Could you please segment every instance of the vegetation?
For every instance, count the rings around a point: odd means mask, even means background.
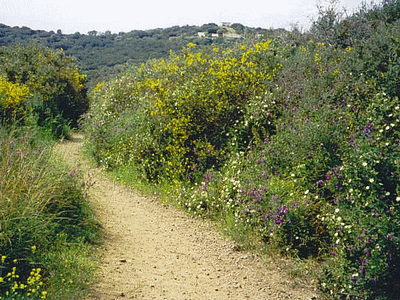
[[[138,68],[133,68],[117,78],[93,89],[93,104],[84,123],[88,148],[98,163],[127,177],[132,177],[169,190],[168,196],[192,214],[212,217],[225,223],[226,231],[238,239],[257,238],[269,251],[303,259],[317,259],[321,266],[316,277],[320,291],[326,299],[395,299],[400,289],[396,276],[400,260],[400,178],[399,152],[400,106],[399,98],[400,4],[397,0],[388,0],[378,5],[361,7],[359,12],[349,17],[332,7],[320,8],[320,15],[309,31],[303,34],[295,30],[261,42],[246,42],[227,48],[211,45],[202,49],[190,42],[180,53],[172,53],[168,59],[153,60]]]
[[[87,201],[86,193],[90,183],[83,181],[82,175],[72,170],[66,169],[52,151],[54,143],[49,136],[42,134],[39,129],[15,128],[10,131],[2,127],[0,131],[0,236],[0,299],[76,299],[84,297],[93,281],[93,273],[96,268],[95,246],[99,239],[99,226]]]
[[[225,33],[224,29],[213,23],[197,26],[175,26],[163,29],[141,30],[135,30],[125,33],[98,32],[94,30],[84,34],[77,32],[73,34],[63,34],[60,30],[56,32],[39,30],[33,30],[27,27],[10,27],[0,23],[0,46],[8,46],[12,44],[24,44],[37,43],[53,49],[63,49],[66,54],[77,58],[79,65],[88,76],[89,80],[89,87],[95,86],[97,82],[110,79],[125,69],[127,63],[138,66],[150,59],[169,57],[170,50],[177,52],[190,42],[200,45],[216,44],[221,45],[231,45],[235,41],[230,39],[213,38],[212,33]],[[266,35],[272,35],[274,30],[246,27],[240,24],[234,24],[245,38],[254,38],[257,34]],[[198,32],[203,32],[207,35],[202,38],[198,37]]]
[[[80,299],[87,294],[94,277],[93,273],[96,267],[96,244],[100,242],[99,227],[87,199],[87,191],[90,186],[77,171],[67,169],[53,152],[55,138],[67,136],[70,128],[77,126],[80,115],[88,109],[88,100],[84,86],[85,76],[80,73],[72,58],[68,57],[60,50],[56,51],[36,45],[24,46],[0,47],[0,299]]]
[[[38,125],[48,128],[57,137],[68,135],[68,127],[76,128],[80,117],[90,107],[85,84],[86,75],[81,74],[72,57],[66,56],[62,50],[51,50],[42,46],[36,45],[23,46],[19,45],[0,47],[0,88],[1,93],[0,122],[7,124],[13,120],[23,124],[28,117],[36,118]]]

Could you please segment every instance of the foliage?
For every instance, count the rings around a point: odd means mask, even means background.
[[[27,99],[30,95],[28,87],[18,85],[5,80],[0,76],[0,123],[7,123],[14,119],[21,119],[24,112],[24,107],[26,103]]]
[[[65,55],[62,50],[54,51],[44,47],[36,45],[23,46],[19,45],[0,48],[0,73],[5,80],[16,85],[20,85],[26,98],[28,89],[31,95],[25,102],[26,106],[25,110],[29,113],[29,109],[37,115],[39,125],[46,125],[51,127],[56,136],[62,135],[63,126],[70,125],[76,128],[80,116],[87,110],[89,105],[85,87],[85,75],[81,74],[79,70],[74,63],[74,59]],[[7,101],[17,101],[9,95]]]
[[[222,220],[229,232],[241,241],[255,237],[272,253],[305,259],[316,258],[322,266],[317,279],[319,289],[325,299],[397,299],[400,288],[397,278],[400,258],[400,214],[399,123],[400,118],[399,49],[400,21],[398,17],[398,1],[385,1],[380,5],[361,7],[359,12],[349,17],[332,6],[325,10],[321,8],[319,17],[309,32],[302,34],[297,31],[275,37],[270,41],[221,49],[216,47],[203,48],[195,53],[195,44],[189,44],[181,54],[172,54],[168,60],[153,61],[95,90],[93,109],[86,120],[87,144],[100,164],[118,171],[120,175],[135,178],[142,177],[163,187],[168,183],[172,192],[167,195],[190,213]],[[140,175],[132,176],[129,171]]]
[[[226,158],[231,146],[225,136],[230,133],[231,128],[243,120],[246,105],[253,96],[265,94],[265,86],[272,78],[280,66],[269,49],[270,41],[227,51],[211,47],[207,52],[193,53],[194,44],[189,44],[182,55],[172,55],[169,61],[161,60],[145,65],[132,75],[127,75],[113,82],[94,102],[92,112],[88,115],[87,129],[97,161],[111,167],[120,166],[131,162],[140,165],[146,178],[152,182],[160,179],[181,180],[195,177],[211,167],[220,167]]]
[[[192,42],[200,46],[214,44],[220,47],[232,45],[235,41],[227,39],[198,38],[198,32],[217,32],[222,29],[216,24],[211,23],[200,26],[175,26],[163,29],[159,28],[144,31],[138,30],[116,33],[91,31],[86,34],[77,32],[73,34],[64,34],[60,32],[37,30],[33,30],[27,27],[9,27],[0,23],[0,46],[18,43],[27,44],[34,42],[53,49],[63,49],[66,54],[77,58],[79,65],[88,76],[88,84],[91,89],[99,82],[111,79],[125,69],[127,63],[134,64],[138,66],[150,59],[168,58],[170,51],[179,52],[187,43]],[[238,24],[241,34],[245,28],[255,34],[274,35],[274,31],[269,29],[251,28]]]
[[[52,145],[48,136],[35,129],[19,128],[9,131],[1,126],[0,133],[0,239],[0,296],[8,296],[14,299],[25,299],[31,294],[37,294],[37,299],[43,299],[47,296],[52,299],[73,298],[86,291],[91,280],[94,266],[93,244],[99,241],[99,229],[86,197],[86,190],[88,186],[74,170],[66,170],[52,154]],[[65,257],[71,260],[70,267],[78,271],[72,274],[65,266]],[[54,296],[55,291],[63,297]]]

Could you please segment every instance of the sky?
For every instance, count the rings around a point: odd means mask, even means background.
[[[296,24],[299,29],[306,30],[317,15],[317,5],[328,6],[329,0],[201,0],[195,5],[186,0],[142,0],[138,1],[118,0],[0,0],[0,23],[10,26],[26,26],[36,30],[56,31],[61,29],[63,33],[68,34],[79,32],[83,34],[93,30],[100,32],[110,31],[114,33],[160,28],[165,28],[177,25],[181,26],[188,25],[202,25],[208,23],[222,24],[222,22],[239,23],[249,27],[274,28],[283,28],[290,29]],[[339,0],[338,8],[345,7],[348,12],[352,12],[361,5],[362,0]],[[377,4],[380,0],[374,0]]]

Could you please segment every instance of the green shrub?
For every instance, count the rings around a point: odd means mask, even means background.
[[[0,48],[0,74],[5,80],[14,84],[18,84],[25,88],[29,89],[31,96],[27,101],[26,114],[33,113],[38,116],[38,125],[50,127],[54,135],[58,137],[63,135],[63,130],[67,126],[77,127],[80,116],[88,110],[89,104],[84,84],[86,76],[81,74],[75,63],[75,59],[71,57],[66,56],[62,50],[51,50],[42,46],[32,44],[28,46],[14,45]]]
[[[188,177],[194,178],[212,166],[220,167],[227,156],[230,138],[226,138],[232,127],[242,120],[246,104],[255,96],[265,94],[265,86],[275,75],[280,66],[269,47],[270,41],[247,47],[243,46],[227,51],[217,48],[210,48],[204,52],[192,53],[193,44],[189,44],[182,55],[172,55],[168,61],[156,61],[145,65],[134,74],[128,74],[110,83],[103,95],[95,94],[94,108],[88,117],[87,129],[93,149],[98,161],[110,167],[126,164],[130,162],[141,166],[144,176],[151,181],[162,179],[184,180]]]

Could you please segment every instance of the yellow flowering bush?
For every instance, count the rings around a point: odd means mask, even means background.
[[[24,46],[20,45],[13,45],[9,46],[0,47],[0,74],[3,79],[14,84],[18,84],[23,90],[23,94],[27,94],[28,89],[32,96],[29,102],[29,109],[34,112],[38,119],[39,126],[49,126],[55,135],[61,135],[62,127],[70,125],[76,128],[80,116],[88,110],[89,103],[85,86],[86,76],[80,72],[75,63],[75,59],[64,54],[62,50],[52,50],[43,46],[35,45]],[[6,101],[19,101],[15,97]]]
[[[111,167],[131,162],[139,165],[148,180],[157,180],[161,177],[177,180],[194,179],[197,172],[200,174],[211,167],[220,167],[225,160],[232,145],[227,136],[246,114],[247,105],[254,97],[262,97],[266,92],[268,84],[281,67],[274,53],[270,48],[271,40],[248,46],[244,45],[229,49],[211,47],[196,51],[196,45],[190,43],[179,55],[172,52],[168,60],[151,61],[134,72],[127,74],[108,84],[103,93],[95,95],[94,108],[88,118],[88,132],[91,137],[92,146],[99,162]],[[110,126],[109,128],[100,128],[95,124]]]
[[[23,114],[23,107],[27,98],[31,95],[28,88],[24,86],[18,85],[20,84],[15,84],[5,80],[0,76],[0,122],[4,122],[12,118],[15,118]]]

